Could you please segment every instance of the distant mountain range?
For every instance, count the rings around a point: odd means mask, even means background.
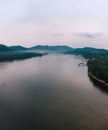
[[[83,48],[77,48],[70,51],[67,51],[66,54],[70,54],[79,55],[85,56],[84,57],[89,59],[94,58],[104,58],[102,57],[107,58],[108,58],[108,50],[102,49],[98,49],[89,47],[85,47]]]
[[[92,58],[103,57],[108,57],[108,50],[102,49],[98,49],[90,47],[78,48],[72,48],[68,46],[63,46],[57,45],[59,46],[55,45],[57,46],[52,46],[44,45],[46,46],[40,45],[39,45],[28,48],[18,45],[19,46],[8,46],[1,44],[0,45],[0,52],[8,52],[12,51],[10,52],[15,51],[13,52],[20,51],[36,51],[34,50],[39,51],[47,51],[61,53],[68,54],[81,55],[85,57],[86,58],[90,58],[88,59]]]
[[[53,51],[60,51],[61,52],[70,51],[74,48],[72,48],[68,46],[52,46],[44,45],[46,46],[38,45],[36,46],[32,46],[34,47],[29,48],[29,50],[40,50]]]
[[[24,51],[28,49],[22,46],[18,45],[19,46],[10,46],[9,48],[13,51]]]
[[[46,46],[39,45],[28,48],[18,45],[19,46],[8,46],[1,44],[0,45],[0,52],[13,51],[23,51],[32,50],[30,51],[34,50],[32,51],[36,50],[40,51],[38,50],[43,51],[43,50],[46,51],[50,51],[63,52],[72,51],[70,50],[74,49],[68,46],[52,46],[44,45]]]
[[[7,45],[0,44],[0,52],[5,52],[12,51],[10,47],[6,46]]]

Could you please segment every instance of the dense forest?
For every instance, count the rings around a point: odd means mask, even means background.
[[[0,62],[8,61],[19,60],[25,59],[33,57],[39,57],[45,54],[36,53],[30,52],[1,52],[0,55]]]
[[[102,49],[93,48],[89,47],[86,47],[82,48],[77,48],[70,51],[67,51],[66,54],[79,55],[83,56],[83,57],[88,59],[97,58],[107,58],[108,56],[108,50]]]
[[[88,63],[88,72],[92,73],[93,75],[99,79],[100,79],[106,82],[107,84],[108,82],[108,59],[106,58],[101,58],[103,59],[99,58],[95,59],[96,58],[89,60]]]

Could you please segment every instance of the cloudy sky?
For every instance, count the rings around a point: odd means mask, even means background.
[[[46,45],[44,44],[53,45],[69,45],[73,47],[78,47],[91,46],[100,48],[104,48],[108,49],[108,0],[0,0],[0,43],[3,43],[7,45],[17,45],[19,44],[25,46],[30,46],[38,44]]]

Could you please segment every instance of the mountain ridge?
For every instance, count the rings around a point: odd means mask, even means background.
[[[10,46],[10,48],[14,51],[22,51],[27,50],[27,48],[20,45],[15,45],[17,46]]]
[[[7,52],[12,51],[11,48],[3,44],[0,44],[0,52]]]
[[[108,56],[108,50],[106,49],[101,49],[90,47],[77,48],[73,48],[69,46],[65,45],[55,45],[51,46],[47,45],[39,45],[33,46],[28,48],[20,45],[12,46],[7,46],[3,44],[0,44],[0,52],[11,52],[16,51],[14,52],[19,51],[36,51],[34,50],[39,51],[37,50],[46,51],[59,52],[65,54],[71,54],[78,55],[82,55],[86,58],[92,58],[96,57],[95,58],[99,56],[101,57],[104,56]]]

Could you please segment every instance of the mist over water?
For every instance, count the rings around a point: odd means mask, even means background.
[[[0,130],[108,130],[108,94],[102,91],[91,82],[88,76],[87,71],[87,66],[78,66],[82,58],[77,56],[61,55],[54,54],[46,56],[39,58],[35,58],[21,61],[17,61],[9,63],[1,63],[0,66]]]

